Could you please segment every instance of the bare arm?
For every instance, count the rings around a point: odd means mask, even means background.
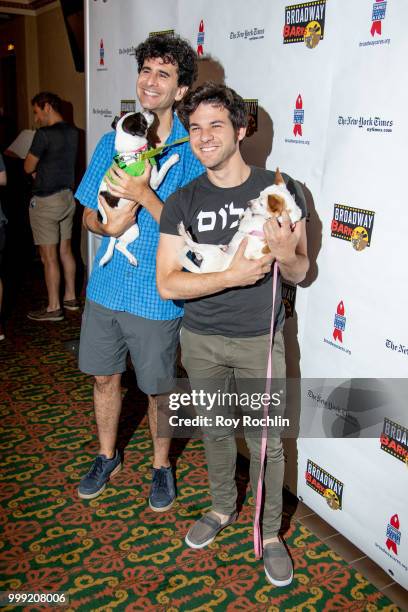
[[[30,153],[28,153],[26,159],[25,157],[24,166],[24,170],[27,174],[31,174],[36,170],[39,160],[39,158]]]
[[[94,233],[103,236],[109,236],[118,237],[135,223],[135,214],[139,206],[135,202],[131,202],[121,208],[112,208],[107,205],[103,197],[99,196],[99,201],[103,207],[107,216],[107,223],[103,224],[98,218],[98,211],[85,207],[82,221],[85,228]]]
[[[110,193],[115,196],[125,198],[141,204],[152,216],[155,220],[159,223],[163,206],[162,202],[151,188],[149,183],[151,174],[151,164],[146,161],[144,174],[137,177],[131,176],[114,164],[111,168],[109,172],[115,182],[114,183],[105,178]]]
[[[5,186],[7,183],[7,175],[5,170],[1,171],[0,172],[0,186]]]
[[[297,223],[293,231],[291,229],[291,224],[290,219],[286,211],[282,215],[282,223],[280,226],[276,218],[271,219],[264,224],[264,230],[265,236],[272,253],[276,258],[282,275],[285,279],[293,283],[299,283],[304,279],[309,268],[309,260],[307,254],[307,239],[306,235],[305,218]]]
[[[184,246],[184,241],[183,237],[166,234],[161,234],[157,254],[157,287],[162,299],[188,299],[211,295],[232,287],[252,285],[262,278],[270,271],[271,263],[271,256],[266,256],[257,260],[250,260],[244,257],[244,253],[247,243],[246,239],[242,241],[228,269],[222,272],[218,272],[198,274],[182,271],[182,265],[180,261],[180,255]]]

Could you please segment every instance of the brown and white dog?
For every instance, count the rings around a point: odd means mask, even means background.
[[[265,222],[274,216],[280,221],[282,213],[286,209],[293,224],[300,220],[302,213],[288,189],[278,169],[275,174],[275,180],[274,184],[264,189],[256,199],[250,201],[246,210],[241,217],[238,230],[228,245],[216,245],[197,243],[192,240],[191,236],[186,230],[182,221],[178,226],[178,231],[185,241],[185,245],[181,253],[181,262],[184,268],[190,272],[199,273],[222,271],[228,268],[242,240],[246,237],[248,241],[245,251],[245,257],[249,259],[257,259],[270,252],[264,235],[263,228]],[[187,255],[190,251],[201,265],[195,264]]]

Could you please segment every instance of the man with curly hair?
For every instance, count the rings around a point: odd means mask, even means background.
[[[98,189],[115,153],[114,147],[115,131],[102,136],[75,196],[84,206],[84,224],[87,229],[103,237],[89,281],[81,334],[79,364],[81,370],[94,376],[94,405],[100,448],[91,468],[79,483],[78,496],[87,500],[101,495],[109,479],[121,468],[121,458],[116,446],[118,425],[121,408],[121,374],[126,368],[126,358],[129,350],[135,371],[139,388],[148,395],[148,416],[154,451],[151,488],[149,498],[150,509],[165,512],[175,501],[174,479],[168,456],[170,439],[159,438],[157,434],[157,404],[160,397],[170,391],[173,385],[182,308],[178,303],[162,300],[157,291],[155,279],[155,261],[159,235],[159,222],[163,204],[167,197],[203,172],[202,164],[193,156],[188,141],[166,148],[159,158],[159,165],[175,152],[181,158],[169,171],[156,193],[149,187],[150,163],[141,177],[132,177],[115,165],[110,172],[115,181],[107,185],[113,195],[131,200],[129,204],[121,209],[104,206],[108,221],[103,225],[97,217]],[[177,36],[152,35],[137,47],[138,78],[136,85],[137,96],[142,107],[154,113],[155,120],[149,132],[149,139],[156,146],[173,143],[188,135],[174,111],[175,104],[181,100],[197,76],[197,55],[188,42]],[[111,236],[119,236],[134,223],[136,211],[141,237],[128,246],[139,263],[135,268],[116,249],[111,260],[105,267],[98,264],[105,252]]]

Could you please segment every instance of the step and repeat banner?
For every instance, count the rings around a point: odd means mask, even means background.
[[[408,412],[403,381],[408,372],[408,294],[405,250],[407,210],[405,187],[408,135],[408,80],[405,64],[408,53],[408,2],[404,0],[320,0],[298,3],[280,0],[259,0],[250,4],[245,0],[150,0],[87,0],[87,24],[88,158],[115,116],[139,108],[135,95],[137,72],[134,48],[152,32],[176,33],[188,39],[200,55],[199,83],[209,78],[229,84],[246,100],[250,122],[242,151],[247,162],[288,173],[303,184],[309,210],[307,226],[311,265],[306,281],[297,287],[284,284],[284,299],[287,312],[286,336],[289,375],[303,378],[291,401],[298,406],[298,440],[286,440],[287,486],[320,515],[378,563],[396,581],[408,589]],[[90,264],[97,242],[90,240]]]

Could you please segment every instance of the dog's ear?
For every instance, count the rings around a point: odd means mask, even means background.
[[[285,208],[285,201],[283,197],[277,194],[268,194],[268,198],[267,205],[269,210],[273,215],[280,216]]]
[[[284,184],[284,180],[279,170],[279,168],[277,168],[275,174],[274,184],[278,185],[280,184]]]
[[[120,118],[119,116],[115,116],[115,117],[111,125],[112,129],[115,130],[116,130],[117,123],[119,122]]]

